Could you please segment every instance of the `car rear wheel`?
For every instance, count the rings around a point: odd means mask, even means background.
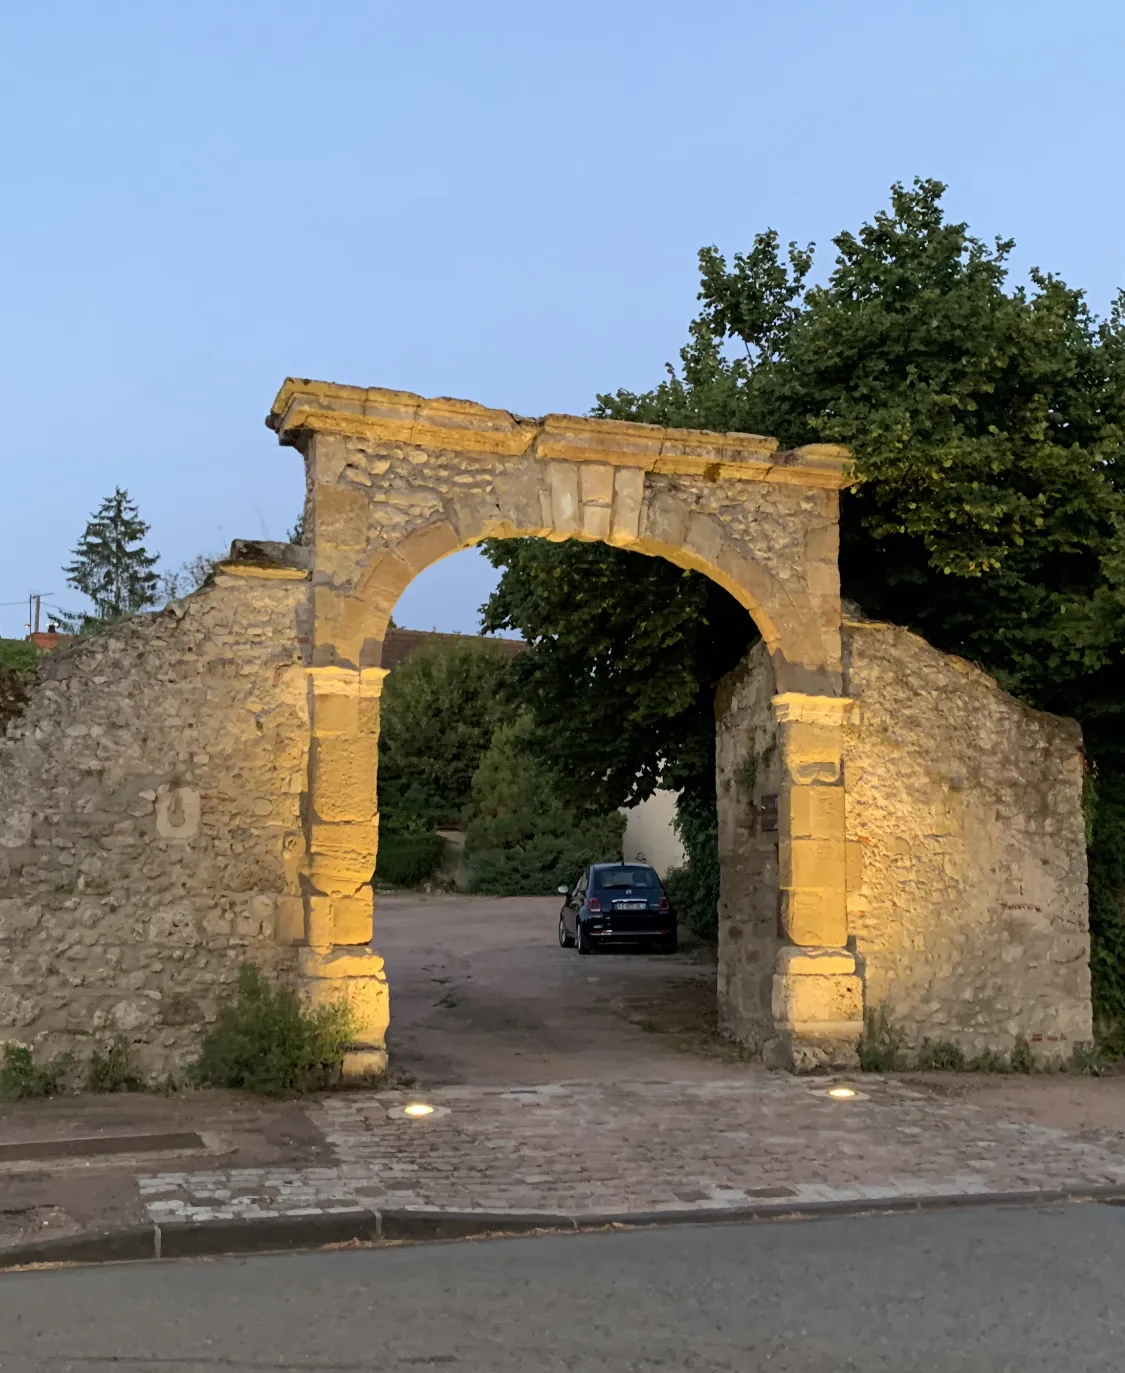
[[[589,955],[592,951],[592,945],[588,931],[581,921],[576,922],[576,939],[575,941],[578,953],[582,955]]]
[[[678,948],[678,941],[677,932],[662,937],[659,941],[657,947],[657,951],[663,955],[671,955],[676,953]]]
[[[564,948],[570,948],[574,946],[574,938],[567,932],[564,919],[560,913],[558,925],[558,937],[559,945]]]

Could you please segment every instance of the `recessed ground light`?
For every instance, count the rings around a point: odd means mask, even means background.
[[[827,1090],[827,1095],[832,1098],[837,1099],[850,1099],[855,1098],[859,1095],[855,1089],[847,1086],[836,1086]]]
[[[428,1104],[419,1102],[407,1104],[403,1109],[404,1114],[413,1118],[419,1118],[428,1116],[434,1114],[434,1107]]]

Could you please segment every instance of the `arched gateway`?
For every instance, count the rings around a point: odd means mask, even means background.
[[[268,421],[282,442],[301,449],[308,469],[305,526],[312,550],[311,751],[309,762],[304,946],[300,949],[300,970],[313,999],[337,995],[343,978],[366,1017],[366,1043],[351,1056],[354,1071],[380,1066],[388,1011],[381,959],[370,946],[373,931],[371,875],[378,834],[376,783],[382,643],[393,607],[410,580],[438,559],[487,538],[522,536],[600,540],[700,571],[724,587],[754,617],[773,664],[781,767],[777,806],[781,949],[770,988],[778,1053],[811,1048],[814,1062],[851,1050],[862,1028],[862,989],[847,942],[844,784],[841,767],[843,711],[838,540],[838,492],[849,483],[848,453],[831,444],[778,453],[776,440],[749,434],[719,434],[559,415],[532,421],[468,402],[289,379],[279,393]]]
[[[778,453],[773,440],[561,416],[529,421],[467,402],[293,380],[282,386],[267,423],[306,457],[305,545],[240,543],[196,594],[43,656],[30,702],[0,740],[0,1037],[87,1059],[94,1044],[125,1034],[145,1075],[155,1078],[189,1061],[245,961],[323,1001],[348,996],[360,1029],[346,1065],[355,1076],[383,1069],[390,1006],[373,911],[382,643],[393,605],[412,578],[439,558],[491,536],[599,539],[705,573],[752,614],[762,638],[719,689],[716,756],[721,880],[717,993],[721,1027],[771,1062],[802,1068],[853,1061],[866,1010],[909,1046],[940,1040],[968,1053],[1010,1050],[1024,1038],[1038,1055],[1059,1059],[1091,1035],[1081,737],[1074,723],[1026,709],[975,667],[940,653],[907,631],[841,614],[837,560],[839,491],[849,483],[847,453],[829,445]]]

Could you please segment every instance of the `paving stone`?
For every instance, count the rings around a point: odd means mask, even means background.
[[[828,1082],[761,1074],[739,1081],[593,1084],[559,1083],[532,1092],[448,1087],[428,1094],[436,1114],[411,1120],[395,1110],[413,1097],[394,1093],[355,1093],[320,1100],[308,1109],[339,1159],[335,1166],[140,1175],[139,1188],[151,1219],[209,1220],[261,1215],[302,1215],[363,1208],[612,1214],[692,1208],[708,1213],[742,1207],[769,1196],[801,1203],[954,1196],[1125,1184],[1125,1136],[1109,1131],[1077,1133],[1004,1119],[991,1110],[894,1081],[863,1078],[864,1098],[836,1102],[824,1095]]]

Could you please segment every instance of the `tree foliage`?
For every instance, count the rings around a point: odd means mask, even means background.
[[[537,895],[551,893],[560,883],[572,881],[587,863],[618,858],[626,824],[619,810],[577,811],[561,797],[558,771],[545,764],[530,745],[535,729],[529,714],[499,728],[472,781],[472,795],[466,811],[466,856],[472,890],[498,895]]]
[[[714,582],[664,561],[601,544],[514,540],[485,544],[486,556],[504,571],[498,588],[482,612],[487,630],[518,629],[532,648],[513,663],[507,686],[511,698],[529,707],[538,723],[529,745],[557,771],[565,798],[577,809],[605,810],[645,799],[657,786],[698,787],[713,797],[713,728],[711,705],[718,680],[736,665],[755,629],[746,611]]]
[[[814,247],[783,246],[770,229],[729,262],[712,246],[699,253],[701,307],[677,366],[650,392],[601,394],[595,413],[608,418],[774,434],[785,448],[816,441],[846,442],[856,455],[859,485],[842,499],[842,591],[868,614],[909,626],[940,648],[975,660],[1023,700],[1080,719],[1103,796],[1119,796],[1116,779],[1125,769],[1125,295],[1099,320],[1078,290],[1037,269],[1025,285],[1009,281],[1010,239],[986,243],[944,215],[942,183],[920,180],[892,188],[889,207],[834,240],[835,260],[823,282],[811,285]],[[717,658],[740,658],[755,633],[745,620],[715,612],[706,592],[686,578],[679,605],[706,605],[718,644],[691,643],[691,614],[665,620],[658,655],[642,627],[651,605],[666,609],[658,587],[679,585],[674,568],[657,574],[641,559],[571,543],[537,556],[508,541],[487,550],[504,575],[486,616],[525,632],[534,646],[519,671],[554,753],[571,758],[576,784],[620,796],[625,772],[635,765],[645,787],[657,776],[702,796],[710,766],[707,744]],[[1095,986],[1104,1009],[1114,978],[1125,988],[1125,916],[1119,887],[1101,870],[1092,873]],[[665,708],[636,685],[658,660],[675,664]],[[1108,819],[1091,859],[1107,852]]]
[[[791,245],[784,261],[776,234],[769,230],[729,266],[713,247],[700,252],[702,309],[676,369],[650,393],[599,396],[599,413],[612,417],[776,434],[785,447],[816,441],[846,442],[856,456],[861,482],[843,501],[841,568],[844,592],[870,615],[908,625],[939,647],[979,662],[1010,689],[1040,707],[1079,715],[1100,755],[1118,745],[1125,705],[1125,297],[1119,297],[1106,320],[1096,319],[1079,291],[1036,269],[1027,285],[1008,285],[1009,239],[987,244],[944,216],[940,182],[893,187],[890,206],[857,231],[837,235],[835,265],[824,285],[805,287],[812,251]]]
[[[108,624],[156,603],[159,580],[154,568],[159,558],[148,553],[142,542],[150,527],[140,517],[138,509],[125,490],[118,488],[105,499],[91,517],[73,553],[73,561],[64,569],[69,584],[89,598],[95,606],[94,615],[81,617],[85,623]]]
[[[473,776],[502,716],[500,686],[511,662],[490,646],[468,640],[460,644],[441,643],[420,647],[389,674],[382,696],[378,787],[381,822],[390,833],[423,834],[440,827],[455,828],[469,799]]]

